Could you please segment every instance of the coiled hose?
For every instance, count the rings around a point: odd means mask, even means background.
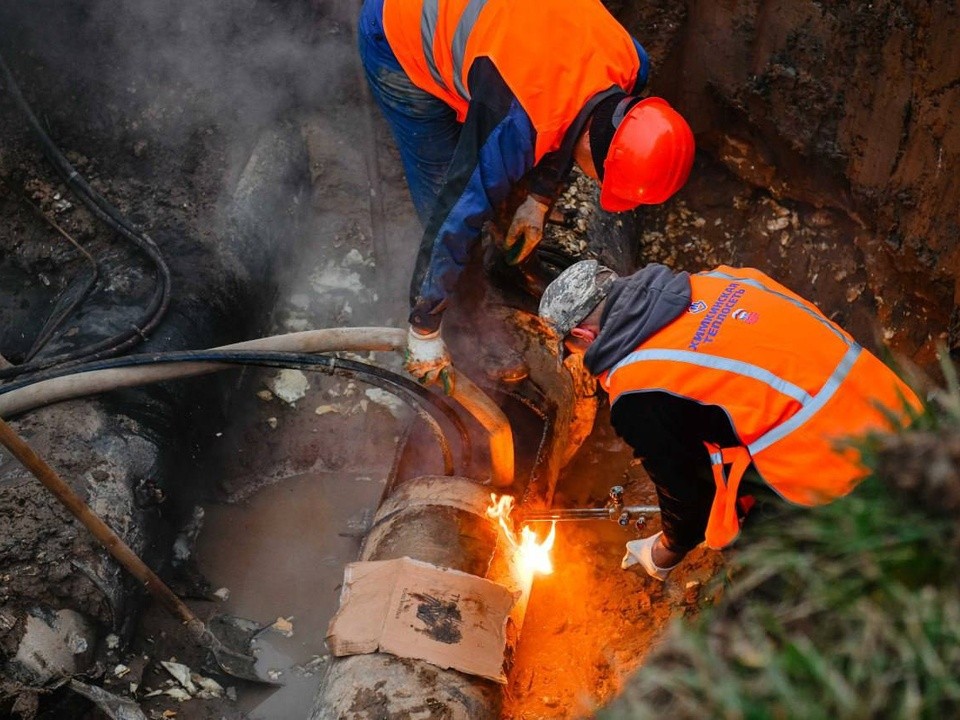
[[[25,116],[45,155],[64,181],[94,215],[133,244],[148,257],[155,267],[157,279],[150,301],[139,319],[128,330],[101,341],[69,352],[0,369],[0,379],[14,377],[57,365],[71,365],[116,355],[141,342],[161,321],[169,306],[171,278],[169,268],[153,240],[135,227],[115,208],[94,190],[76,170],[49,137],[23,96],[7,64],[0,54],[0,73],[14,102]]]

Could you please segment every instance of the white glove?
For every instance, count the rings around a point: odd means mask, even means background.
[[[621,568],[625,570],[639,563],[650,576],[661,581],[665,580],[669,574],[679,563],[667,568],[662,568],[656,565],[652,556],[652,551],[663,532],[659,532],[649,537],[627,542],[626,547],[626,553],[621,562]]]
[[[453,377],[451,365],[451,360],[439,329],[431,333],[424,335],[419,333],[411,326],[408,331],[407,347],[404,354],[404,369],[422,384],[427,385],[438,383],[442,383],[445,393],[449,395],[453,390]]]
[[[505,256],[506,262],[511,265],[519,264],[528,256],[541,241],[546,214],[550,206],[538,199],[533,194],[528,194],[516,211],[504,242]]]

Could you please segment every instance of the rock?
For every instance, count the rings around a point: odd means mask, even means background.
[[[293,369],[281,369],[276,376],[268,381],[268,385],[273,394],[281,400],[292,405],[298,400],[304,397],[309,387],[309,382],[305,374],[299,370]]]
[[[86,617],[72,610],[64,609],[51,613],[30,612],[26,617],[26,628],[13,659],[10,663],[12,673],[32,685],[44,685],[54,680],[75,675],[86,670],[92,659],[96,636],[96,628]]]

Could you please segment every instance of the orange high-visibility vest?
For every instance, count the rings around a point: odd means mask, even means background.
[[[706,530],[706,544],[717,549],[727,546],[740,533],[735,504],[739,483],[751,460],[765,483],[790,502],[806,506],[825,503],[848,493],[868,472],[850,441],[873,431],[891,430],[891,416],[906,425],[922,405],[914,393],[887,367],[810,303],[757,270],[720,267],[714,271],[691,275],[692,300],[689,310],[653,335],[599,378],[614,403],[624,394],[660,390],[725,409],[742,446],[724,449],[707,443],[713,465],[716,491]]]
[[[628,93],[633,87],[641,64],[632,38],[598,0],[384,0],[383,31],[400,64],[415,85],[449,104],[463,123],[470,99],[467,76],[476,57],[489,57],[533,123],[536,133],[535,163],[547,153],[558,149],[569,126],[592,96],[616,85]]]

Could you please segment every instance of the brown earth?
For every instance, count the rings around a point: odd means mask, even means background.
[[[952,3],[685,2],[608,3],[652,54],[652,90],[676,102],[695,126],[700,153],[690,182],[672,202],[637,214],[638,259],[695,271],[719,263],[757,266],[815,302],[869,348],[887,344],[929,371],[935,367],[936,344],[947,342],[960,256],[960,127],[953,119],[960,107],[960,58],[954,48],[960,21]],[[370,124],[355,121],[360,94],[345,9],[309,2],[316,14],[299,40],[314,50],[310,69],[278,74],[266,62],[257,67],[250,97],[218,92],[243,88],[228,66],[283,54],[275,20],[263,21],[246,49],[213,62],[218,70],[195,77],[186,94],[179,81],[197,71],[180,66],[174,52],[151,57],[119,42],[87,57],[69,36],[70,22],[106,25],[118,6],[102,1],[86,11],[75,9],[47,35],[39,12],[17,42],[16,69],[32,78],[27,91],[74,162],[123,210],[154,229],[161,246],[176,247],[175,231],[186,227],[216,243],[209,222],[223,186],[235,177],[257,123],[239,122],[266,95],[270,111],[297,116],[313,149],[310,254],[287,274],[270,330],[299,330],[302,324],[401,324],[407,271],[417,237],[395,151],[383,121],[373,116],[380,180],[388,194],[377,222],[366,201]],[[609,522],[561,526],[555,555],[556,572],[536,582],[508,694],[507,715],[513,718],[582,717],[616,693],[624,677],[638,666],[668,620],[696,610],[693,595],[722,564],[720,555],[698,550],[665,585],[618,568],[624,542],[635,536]],[[127,262],[85,212],[61,203],[70,196],[29,143],[18,117],[8,108],[0,112],[0,263],[3,267],[2,352],[21,353],[29,338],[11,335],[18,302],[52,297],[80,272],[82,261],[18,199],[29,196],[85,245],[100,250],[111,269]],[[244,423],[206,428],[193,439],[209,453],[214,433],[227,430],[241,473],[219,478],[226,496],[248,497],[258,479],[275,484],[313,471],[350,470],[353,459],[377,455],[376,447],[346,445],[344,438],[375,436],[360,415],[311,415],[320,404],[343,403],[343,384],[322,382],[297,410],[252,399],[259,381],[247,379]],[[625,484],[629,501],[650,500],[650,484],[600,413],[595,431],[560,481],[557,504],[601,505],[611,484]],[[9,572],[66,555],[76,541],[76,530],[46,504],[37,514],[51,533],[17,541],[2,592],[15,595],[35,580]],[[356,296],[309,282],[310,269],[340,262],[353,246],[367,259],[385,237],[392,262],[379,276],[363,265]],[[29,591],[61,605],[81,600],[106,616],[109,610],[76,572],[65,581],[52,566],[56,589]],[[191,41],[176,12],[146,11],[126,10],[156,32],[151,51],[162,50],[162,32]],[[178,710],[180,718],[219,716],[196,700],[183,705],[152,701],[151,711]],[[194,277],[216,253],[199,256],[173,253],[176,276]],[[116,288],[115,307],[138,300],[136,284]],[[151,646],[159,637],[149,619],[136,650]],[[242,37],[250,26],[238,21],[217,38]],[[272,417],[292,433],[283,441],[267,421]],[[313,69],[321,67],[324,89],[311,86]],[[237,707],[228,702],[215,711],[239,718]],[[67,47],[75,55],[39,52],[42,47]],[[314,572],[307,558],[291,574]],[[3,486],[0,497],[14,498],[14,488]],[[4,511],[20,513],[10,500]],[[575,212],[563,222],[576,226]]]

